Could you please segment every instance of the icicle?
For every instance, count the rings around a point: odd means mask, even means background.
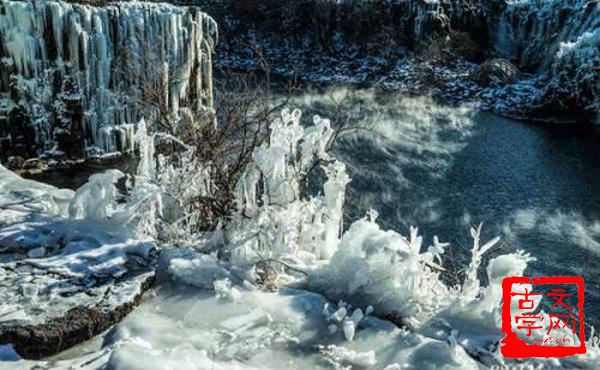
[[[154,143],[154,137],[148,134],[146,122],[143,118],[138,124],[137,133],[136,131],[135,140],[139,147],[139,152],[140,160],[137,171],[138,176],[149,178],[153,176],[155,168],[154,161],[154,152],[155,148]]]

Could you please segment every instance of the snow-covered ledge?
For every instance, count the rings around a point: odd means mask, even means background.
[[[213,19],[195,7],[180,7],[168,4],[143,2],[113,2],[101,7],[57,1],[30,1],[3,1],[0,5],[0,133],[2,152],[29,157],[51,150],[83,152],[84,147],[96,146],[105,152],[130,150],[132,128],[126,125],[157,114],[144,102],[150,94],[155,105],[159,105],[162,112],[177,117],[182,107],[211,109],[213,104],[211,56],[217,37],[217,26]],[[65,138],[68,144],[61,147],[60,137]]]
[[[124,174],[116,170],[94,175],[86,185],[76,192],[24,179],[0,165],[0,346],[11,344],[23,358],[37,359],[57,353],[83,341],[107,329],[130,312],[153,283],[156,244],[152,238],[133,232],[138,227],[125,221],[132,218],[116,209],[113,203],[117,194],[112,182]],[[143,199],[144,204],[152,204],[151,199]]]

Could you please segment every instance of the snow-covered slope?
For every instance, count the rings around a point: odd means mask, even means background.
[[[180,108],[191,105],[212,107],[211,54],[216,41],[216,23],[196,7],[179,7],[167,4],[140,2],[116,2],[100,7],[54,1],[3,1],[0,5],[0,115],[0,135],[9,138],[2,143],[2,152],[12,151],[25,157],[35,155],[37,150],[50,149],[61,136],[68,137],[79,145],[61,145],[60,150],[77,152],[84,144],[97,146],[106,152],[131,150],[132,123],[143,117],[151,118],[158,113],[152,108],[159,108],[162,114],[171,114],[176,118]]]

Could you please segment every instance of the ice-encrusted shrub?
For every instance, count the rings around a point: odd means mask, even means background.
[[[477,278],[483,255],[498,243],[498,237],[486,243],[480,243],[481,227],[471,229],[473,239],[472,260],[466,270],[466,276],[462,284],[449,287],[441,278],[444,270],[440,265],[443,254],[448,245],[434,238],[432,245],[424,249],[417,228],[411,228],[409,238],[389,230],[382,230],[376,223],[373,216],[354,222],[343,235],[338,249],[331,259],[308,274],[307,287],[324,295],[331,300],[343,300],[357,307],[373,306],[367,313],[389,319],[398,325],[406,326],[410,331],[446,341],[450,346],[450,352],[456,354],[454,349],[463,349],[487,365],[496,364],[498,360],[498,343],[502,339],[501,324],[502,280],[508,276],[522,276],[531,257],[519,251],[492,258],[486,267],[488,286],[482,286]],[[342,310],[326,317],[350,317],[343,320],[342,330],[347,340],[351,340],[360,329],[361,311],[349,315],[349,311]],[[338,329],[330,325],[330,330]]]
[[[295,265],[311,265],[316,261],[330,258],[337,248],[341,227],[345,188],[349,180],[343,164],[330,157],[326,149],[334,133],[329,120],[315,116],[311,125],[305,128],[300,124],[301,112],[284,110],[279,118],[270,124],[270,139],[254,150],[252,160],[237,185],[237,211],[227,229],[227,236],[231,243],[231,258],[238,263],[245,264],[266,263],[266,271],[279,272],[284,259]],[[327,179],[323,185],[323,194],[315,197],[308,197],[301,192],[300,182],[316,163],[322,163]]]
[[[440,242],[436,236],[429,247],[423,249],[423,239],[416,228],[411,228],[409,237],[405,237],[394,231],[384,231],[376,224],[376,213],[355,222],[343,233],[342,218],[346,186],[350,179],[343,164],[327,153],[327,142],[334,133],[329,121],[314,116],[312,125],[305,127],[300,124],[301,112],[284,110],[280,118],[271,123],[269,140],[253,151],[253,159],[237,185],[237,211],[230,223],[225,226],[226,249],[231,262],[244,266],[259,266],[263,279],[275,280],[291,271],[306,273],[309,286],[334,300],[344,300],[357,306],[372,305],[379,314],[401,317],[404,323],[412,327],[419,327],[437,314],[445,311],[449,318],[463,311],[477,312],[477,319],[497,318],[500,301],[499,283],[504,276],[522,274],[530,258],[521,252],[500,256],[488,264],[488,280],[494,284],[482,289],[478,276],[483,256],[499,242],[499,237],[481,244],[481,227],[470,230],[473,238],[472,261],[466,269],[464,282],[459,286],[449,286],[441,279],[443,254],[449,244]],[[321,194],[312,197],[302,193],[299,184],[316,162],[322,164],[326,177]]]
[[[409,238],[394,231],[384,231],[377,225],[375,212],[351,225],[344,233],[342,225],[346,185],[350,180],[344,165],[327,153],[328,144],[334,133],[329,121],[316,116],[311,125],[303,126],[300,122],[302,112],[284,110],[279,118],[272,122],[269,129],[269,139],[253,150],[251,161],[243,173],[236,187],[236,211],[230,220],[226,220],[219,255],[228,257],[231,263],[248,268],[258,266],[264,283],[269,283],[291,271],[307,274],[309,285],[333,299],[342,299],[356,306],[373,305],[377,313],[395,315],[412,327],[419,327],[437,314],[445,312],[448,318],[470,312],[478,319],[495,317],[500,302],[499,281],[505,276],[522,274],[529,260],[529,256],[519,253],[501,256],[491,261],[488,266],[489,288],[482,288],[478,276],[482,256],[500,240],[496,237],[487,243],[480,243],[481,228],[471,230],[473,240],[472,261],[467,268],[463,286],[448,286],[441,279],[443,254],[448,245],[435,238],[430,246],[423,251],[423,239],[416,228],[411,228]],[[167,231],[169,240],[174,241],[192,237],[193,231],[185,227],[186,220],[202,210],[185,208],[197,194],[212,192],[210,164],[191,160],[193,148],[180,143],[184,149],[175,156],[178,161],[155,154],[156,136],[149,134],[141,123],[136,138],[141,156],[138,173],[128,195],[127,207],[118,204],[116,189],[104,187],[112,175],[111,185],[121,174],[111,171],[80,189],[75,198],[98,194],[93,202],[74,202],[85,206],[71,206],[71,213],[82,217],[111,218],[135,223],[148,234]],[[310,197],[301,191],[300,182],[317,163],[323,167],[326,178],[318,195]],[[126,215],[142,214],[130,221]]]

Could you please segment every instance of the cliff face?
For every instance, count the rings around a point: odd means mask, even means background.
[[[217,38],[217,27],[214,21],[196,8],[139,2],[115,2],[101,7],[52,1],[3,1],[0,5],[0,152],[3,158],[13,154],[29,157],[46,152],[54,155],[81,156],[85,148],[96,153],[131,150],[134,124],[143,117],[148,119],[168,117],[175,121],[181,108],[212,108],[212,86],[211,55]]]
[[[492,42],[495,51],[503,57],[514,61],[523,67],[530,69],[541,67],[551,64],[559,51],[562,43],[573,42],[586,33],[600,30],[600,7],[598,1],[582,0],[547,0],[543,1],[525,0],[504,0],[501,12],[489,15],[492,19],[490,22]]]
[[[531,114],[541,115],[579,117],[600,123],[600,2],[596,0],[547,0],[543,1],[525,0],[501,0],[498,13],[490,13],[489,24],[491,37],[490,44],[497,54],[516,63],[524,70],[534,73],[535,77],[524,83],[534,87],[539,92],[528,99],[525,105],[533,108]]]
[[[329,1],[307,0],[197,0],[222,26],[222,38],[217,65],[242,69],[261,68],[261,62],[246,45],[258,45],[268,60],[272,71],[286,75],[302,74],[312,81],[322,81],[371,83],[390,78],[390,70],[414,50],[425,61],[443,60],[451,69],[457,55],[477,64],[491,58],[504,58],[515,64],[524,74],[519,74],[520,80],[511,82],[508,87],[484,92],[484,96],[494,96],[489,106],[502,107],[499,113],[538,120],[600,122],[600,0],[347,0]]]

